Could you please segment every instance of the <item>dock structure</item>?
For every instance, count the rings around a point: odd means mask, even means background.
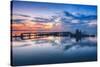
[[[31,39],[45,37],[52,36],[59,37],[57,36],[63,37],[67,37],[76,38],[77,41],[81,39],[81,38],[88,37],[95,37],[95,35],[91,35],[84,33],[83,34],[80,30],[76,30],[76,32],[75,33],[67,32],[40,32],[30,33],[32,32],[26,33],[22,33],[19,35],[12,36],[12,38],[16,38],[14,39],[19,38],[22,40]]]

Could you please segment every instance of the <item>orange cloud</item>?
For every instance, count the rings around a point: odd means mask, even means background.
[[[31,30],[36,31],[40,29],[43,30],[48,30],[53,28],[53,24],[51,23],[35,23],[27,22],[29,23],[25,23],[21,24],[23,23],[19,24],[14,23],[10,26],[12,26],[12,30]]]

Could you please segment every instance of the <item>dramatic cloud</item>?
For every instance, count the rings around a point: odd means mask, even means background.
[[[88,30],[92,32],[95,32],[92,30],[95,30],[96,25],[97,27],[96,19],[97,21],[97,16],[95,15],[89,15],[79,14],[75,14],[65,11],[63,12],[58,13],[58,15],[54,15],[46,17],[44,16],[45,17],[37,16],[31,17],[27,15],[14,14],[14,18],[12,18],[13,24],[13,28],[14,26],[13,30],[26,30],[41,31],[45,31],[49,32],[56,31],[76,31],[74,30],[79,29],[83,31],[88,31]]]
[[[21,14],[14,14],[12,15],[19,16],[26,17],[30,17],[32,16]]]
[[[17,24],[22,23],[27,20],[25,19],[12,19],[12,22]]]
[[[35,22],[45,22],[43,23],[47,22],[51,22],[54,21],[50,18],[44,18],[38,17],[34,17],[32,21]]]
[[[73,14],[69,12],[65,11],[63,13],[65,14],[62,19],[62,23],[63,22],[71,24],[76,24],[74,23],[79,24],[83,24],[88,23],[89,24],[93,24],[94,22],[91,23],[91,21],[97,20],[97,15],[90,15],[80,14],[76,13],[78,14]]]
[[[65,15],[65,16],[70,17],[74,18],[72,19],[84,20],[92,20],[97,19],[97,15],[91,15],[79,14],[75,15],[74,13],[74,15],[68,12],[64,11]]]

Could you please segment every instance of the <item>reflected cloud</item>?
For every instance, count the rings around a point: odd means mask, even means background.
[[[32,40],[27,40],[23,42],[19,41],[21,42],[18,41],[18,42],[13,41],[13,45],[15,45],[12,47],[19,47],[17,48],[29,46],[33,47],[37,46],[37,47],[41,46],[41,48],[44,47],[50,46],[55,47],[59,47],[56,49],[60,49],[60,48],[64,51],[71,50],[69,49],[76,48],[76,50],[78,46],[78,50],[80,47],[80,49],[85,47],[89,47],[89,48],[98,46],[96,44],[97,38],[95,37],[86,37],[84,42],[84,39],[83,39],[79,42],[75,41],[75,39],[74,38],[64,37],[48,37],[42,38],[44,37],[41,38],[37,39],[39,38]],[[22,41],[23,41],[23,40],[22,39]]]

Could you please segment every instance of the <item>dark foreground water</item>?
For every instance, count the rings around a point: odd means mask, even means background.
[[[54,37],[50,36],[52,37],[39,38],[31,40],[25,40],[13,41],[12,44],[12,65],[31,65],[44,64],[59,63],[64,63],[75,62],[90,61],[96,61],[97,59],[97,39],[96,37],[92,37],[84,38],[79,41],[77,41],[73,38],[67,37]]]

